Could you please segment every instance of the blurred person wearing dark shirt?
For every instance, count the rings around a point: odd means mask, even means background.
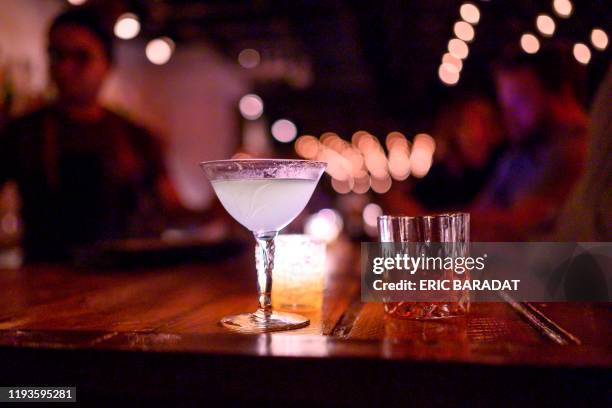
[[[456,210],[468,207],[480,192],[490,176],[503,149],[503,135],[495,105],[484,96],[474,94],[464,96],[449,105],[439,114],[432,134],[437,142],[433,165],[426,177],[416,181],[411,192],[412,196],[428,211]]]
[[[519,240],[538,237],[551,231],[559,211],[583,171],[586,153],[587,137],[587,116],[580,102],[578,94],[580,74],[579,67],[567,58],[572,53],[559,47],[542,48],[537,54],[529,54],[516,50],[507,50],[495,67],[495,79],[499,102],[510,141],[510,147],[500,160],[490,181],[480,197],[474,210],[473,222],[474,238],[484,240]]]
[[[21,196],[22,206],[21,214],[24,226],[23,246],[27,261],[50,261],[67,259],[75,248],[102,240],[121,238],[134,234],[144,233],[147,215],[180,206],[177,196],[165,172],[160,145],[148,132],[105,108],[99,103],[98,94],[112,66],[112,37],[93,9],[78,8],[68,10],[55,19],[49,30],[48,45],[50,75],[57,89],[57,97],[55,101],[39,110],[9,123],[0,138],[0,186],[10,179],[16,181]]]
[[[589,125],[591,134],[585,171],[565,205],[558,219],[556,231],[552,238],[556,240],[567,241],[580,241],[585,242],[600,241],[607,242],[612,241],[612,65],[610,63],[607,74],[599,88],[592,105]]]

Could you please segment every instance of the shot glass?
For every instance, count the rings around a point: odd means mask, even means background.
[[[443,214],[420,216],[382,216],[378,217],[379,242],[406,243],[406,252],[412,252],[410,256],[418,257],[422,256],[431,257],[453,258],[469,256],[469,227],[470,217],[468,213],[449,213]],[[387,314],[394,317],[413,319],[434,319],[447,318],[465,315],[469,311],[470,301],[468,290],[449,290],[442,295],[433,291],[427,292],[424,297],[430,296],[433,301],[404,301],[384,302],[384,309]],[[454,270],[442,268],[434,270],[422,269],[416,272],[424,278],[435,280],[447,279],[464,281],[470,279],[469,270],[457,275]]]

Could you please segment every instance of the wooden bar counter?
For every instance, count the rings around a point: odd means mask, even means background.
[[[612,310],[609,303],[587,304],[552,303],[540,306],[547,316],[580,339],[580,344],[558,345],[544,337],[506,303],[473,304],[470,316],[439,322],[420,322],[385,318],[381,304],[359,302],[358,248],[343,243],[329,249],[333,261],[327,276],[322,310],[308,314],[312,325],[296,331],[249,336],[234,334],[218,325],[219,317],[256,309],[255,274],[251,250],[219,262],[140,270],[98,270],[36,264],[16,270],[0,270],[0,386],[76,386],[78,401],[105,405],[119,398],[126,403],[194,404],[271,403],[334,405],[500,405],[531,404],[581,406],[606,406],[610,401],[612,354]]]

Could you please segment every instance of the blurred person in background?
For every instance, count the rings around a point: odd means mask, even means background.
[[[76,247],[100,241],[147,233],[155,214],[180,207],[178,197],[166,174],[159,142],[143,129],[103,107],[98,100],[100,90],[111,69],[113,58],[112,35],[100,20],[100,14],[93,9],[81,7],[67,10],[52,22],[48,35],[48,46],[50,75],[57,89],[57,99],[50,104],[7,125],[4,133],[0,135],[0,186],[10,179],[16,181],[22,201],[21,215],[24,227],[23,245],[27,261],[51,261],[67,259]]]
[[[612,64],[611,64],[594,100],[591,111],[590,126],[591,139],[589,146],[585,173],[579,181],[564,207],[558,220],[556,232],[553,239],[563,241],[612,241]]]
[[[498,113],[494,104],[483,96],[474,94],[460,98],[448,106],[439,114],[432,134],[436,141],[434,164],[425,178],[416,181],[411,194],[426,210],[432,211],[455,210],[465,208],[471,204],[490,176],[503,148],[503,136]]]
[[[453,102],[444,105],[436,117],[432,133],[436,143],[432,167],[424,178],[402,183],[394,183],[390,191],[381,197],[381,205],[389,212],[413,215],[422,215],[433,212],[462,210],[469,209],[490,177],[501,154],[505,147],[503,131],[495,104],[485,96],[478,93],[463,94]]]
[[[577,64],[570,60],[571,52],[560,47],[542,48],[537,54],[529,54],[513,49],[505,52],[494,68],[494,74],[498,97],[509,139],[510,147],[500,160],[489,183],[478,200],[473,212],[473,223],[474,237],[481,240],[521,240],[538,237],[551,232],[560,209],[583,171],[585,161],[587,141],[587,116],[579,98],[580,78]]]

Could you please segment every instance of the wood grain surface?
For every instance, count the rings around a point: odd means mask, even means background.
[[[588,393],[594,406],[609,398],[612,340],[610,304],[549,303],[537,305],[550,318],[581,339],[581,344],[562,346],[552,343],[505,303],[473,303],[469,316],[441,321],[420,322],[386,317],[381,304],[360,302],[358,248],[344,243],[330,249],[332,260],[327,275],[322,310],[306,314],[311,320],[311,326],[291,332],[247,336],[234,334],[217,325],[220,317],[256,309],[255,271],[250,251],[222,262],[130,271],[94,270],[45,265],[30,266],[17,270],[0,270],[0,359],[0,380],[34,384],[50,375],[56,382],[69,381],[102,398],[129,390],[131,401],[162,401],[179,387],[200,387],[189,396],[195,400],[208,400],[212,391],[219,399],[235,397],[240,400],[327,402],[367,401],[369,397],[358,387],[388,387],[392,401],[403,401],[401,383],[412,381],[432,381],[448,375],[439,385],[448,392],[442,402],[457,401],[465,392],[453,386],[452,374],[459,374],[468,389],[478,387],[477,379],[485,375],[488,388],[509,392],[509,384],[536,381],[539,394],[529,389],[526,399],[532,402],[558,400],[576,403],[575,394],[552,393],[551,387],[559,381],[572,381],[576,391]],[[268,387],[267,392],[253,387],[250,370],[265,378],[286,388]],[[206,368],[226,377],[228,384],[212,380],[205,375]],[[429,385],[412,395],[422,402],[426,401]],[[337,389],[317,383],[316,379],[336,382]],[[287,378],[299,379],[304,384],[287,384]],[[364,370],[358,380],[350,380],[357,370]],[[350,398],[338,398],[337,392],[352,393]],[[384,382],[385,372],[396,377]],[[484,394],[482,402],[491,402]]]

